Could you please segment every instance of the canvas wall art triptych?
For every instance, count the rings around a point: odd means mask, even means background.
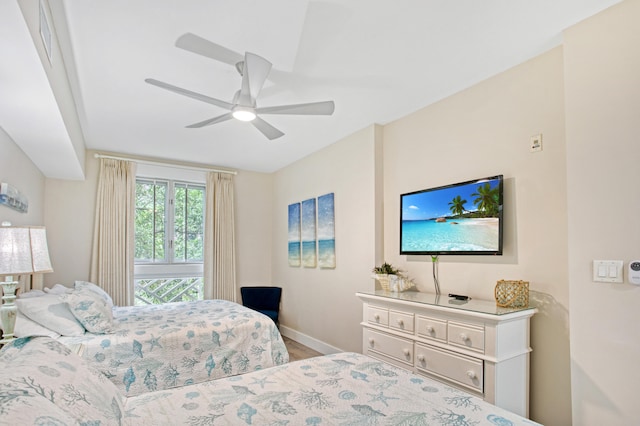
[[[335,233],[334,192],[311,199],[305,200],[299,203],[293,203],[288,206],[288,266],[312,268],[318,267],[323,268],[336,268],[335,249]]]

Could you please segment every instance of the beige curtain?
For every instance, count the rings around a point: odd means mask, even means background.
[[[234,203],[234,187],[233,174],[209,172],[207,176],[206,189],[206,203],[204,249],[204,295],[206,299],[223,299],[236,302],[235,236]]]
[[[133,304],[134,231],[136,162],[102,158],[100,162],[100,171],[97,194],[90,276],[90,281],[100,286],[110,295],[117,306],[129,306]]]

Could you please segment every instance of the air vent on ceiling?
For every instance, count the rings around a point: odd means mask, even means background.
[[[49,62],[52,63],[52,36],[49,22],[45,4],[44,0],[40,0],[39,5],[40,29],[40,33]]]

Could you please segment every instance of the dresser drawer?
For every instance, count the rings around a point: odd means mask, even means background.
[[[484,392],[483,361],[452,352],[416,343],[415,348],[415,367],[418,372],[426,372],[453,381],[470,389],[482,393]]]
[[[409,333],[413,335],[414,329],[414,315],[409,313],[401,312],[399,311],[389,310],[389,327],[400,331]]]
[[[418,315],[416,319],[416,329],[418,336],[436,340],[442,342],[446,342],[447,338],[447,323],[446,321],[428,317]]]
[[[484,353],[484,327],[476,325],[464,323],[460,323],[449,321],[448,326],[448,343],[452,345],[476,351],[480,353]]]
[[[364,346],[369,351],[377,352],[392,358],[406,364],[410,367],[413,366],[413,341],[381,332],[364,328],[363,333]]]
[[[380,308],[372,305],[367,305],[367,321],[372,324],[388,327],[389,323],[389,313],[388,309],[384,308]]]

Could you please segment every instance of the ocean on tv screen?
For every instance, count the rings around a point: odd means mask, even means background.
[[[456,251],[497,251],[499,247],[499,218],[456,218],[438,222],[434,219],[426,220],[402,221],[402,252]]]

